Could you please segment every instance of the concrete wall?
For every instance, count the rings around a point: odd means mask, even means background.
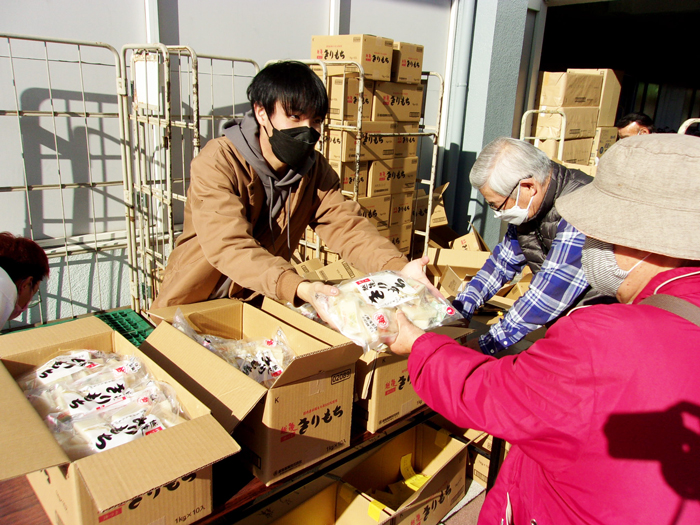
[[[469,219],[481,233],[489,246],[493,247],[501,239],[501,221],[494,219],[478,193],[471,188],[468,178],[471,167],[483,147],[498,136],[511,136],[528,0],[495,0],[487,2],[476,2],[474,19],[463,19],[458,30],[471,33],[471,53],[467,56],[461,56],[456,52],[456,60],[469,60],[468,77],[466,81],[466,103],[462,120],[450,110],[451,126],[462,127],[462,135],[447,131],[454,143],[446,145],[444,180],[450,182],[452,191],[447,195],[447,206],[453,228],[460,233],[467,232]],[[462,64],[456,63],[452,67],[456,69]]]

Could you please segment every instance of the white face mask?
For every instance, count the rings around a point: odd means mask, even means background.
[[[528,220],[528,215],[530,206],[534,198],[534,194],[530,199],[526,208],[524,209],[518,205],[521,187],[518,183],[518,190],[516,198],[516,204],[512,208],[502,211],[494,211],[494,217],[514,225],[519,225]]]
[[[604,295],[615,297],[621,285],[628,275],[651,254],[638,261],[633,267],[628,270],[621,269],[617,263],[614,252],[614,246],[609,243],[588,237],[586,237],[582,251],[582,267],[589,283],[593,289]]]

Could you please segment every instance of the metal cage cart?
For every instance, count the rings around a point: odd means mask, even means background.
[[[520,140],[531,140],[536,147],[539,145],[540,141],[547,138],[530,135],[525,131],[528,129],[532,129],[533,126],[527,127],[529,117],[538,113],[559,114],[562,120],[561,124],[558,148],[557,152],[557,156],[560,161],[563,157],[564,144],[566,131],[566,116],[564,112],[558,109],[545,108],[541,109],[532,109],[524,112],[521,119],[520,136]]]
[[[0,192],[4,209],[15,213],[6,213],[3,229],[17,232],[36,241],[47,253],[51,270],[48,281],[43,281],[40,289],[41,303],[10,323],[10,328],[80,315],[122,306],[122,285],[127,279],[127,230],[124,219],[124,184],[120,162],[124,137],[118,93],[123,85],[118,51],[106,43],[6,34],[0,37],[0,84],[0,130],[2,134],[3,180]]]
[[[251,79],[260,69],[252,59],[197,54],[188,46],[130,44],[122,47],[122,73],[126,86],[120,93],[126,137],[124,157],[124,164],[131,268],[131,302],[135,311],[146,312],[157,294],[168,257],[174,247],[176,235],[181,231],[189,179],[189,163],[199,152],[202,143],[218,134],[221,123],[242,114],[236,105],[236,95],[241,95],[238,79]],[[207,107],[207,114],[202,116],[200,107]],[[218,102],[225,95],[226,102]],[[239,67],[246,69],[239,74]]]
[[[686,134],[687,131],[689,127],[695,124],[700,124],[700,118],[692,118],[683,122],[678,131],[678,134]]]

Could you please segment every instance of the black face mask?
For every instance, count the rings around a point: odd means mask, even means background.
[[[272,136],[268,135],[271,147],[274,154],[278,159],[293,168],[297,169],[302,168],[308,157],[313,153],[315,145],[320,137],[320,133],[311,127],[305,126],[290,128],[279,130],[273,126]]]

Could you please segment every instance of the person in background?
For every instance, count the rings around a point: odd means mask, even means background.
[[[253,108],[244,118],[226,122],[223,136],[208,142],[192,163],[183,230],[168,261],[160,291],[151,308],[157,308],[227,297],[247,298],[256,292],[298,306],[307,301],[319,311],[316,302],[319,295],[337,295],[337,287],[306,281],[296,273],[290,260],[307,226],[311,226],[331,250],[365,273],[386,270],[401,271],[430,285],[422,270],[428,260],[418,259],[411,262],[361,214],[359,205],[341,194],[338,176],[320,153],[314,150],[328,107],[326,89],[320,78],[304,63],[288,61],[269,65],[254,77],[246,92]]]
[[[602,158],[594,182],[576,192],[562,197],[556,202],[560,215],[586,235],[582,266],[590,282],[604,293],[616,297],[620,303],[577,308],[554,323],[545,336],[522,353],[496,359],[463,347],[444,335],[424,333],[400,315],[398,337],[390,347],[395,354],[409,354],[408,371],[416,392],[429,406],[459,426],[486,431],[513,444],[482,508],[478,523],[555,524],[661,523],[679,525],[700,523],[700,380],[700,235],[697,197],[700,193],[700,140],[684,135],[635,136],[614,144]]]
[[[49,276],[48,259],[45,252],[37,243],[30,239],[16,236],[8,232],[1,232],[0,237],[0,328],[4,327],[8,320],[18,317],[28,308],[33,298],[38,291],[41,281]]]
[[[618,136],[620,140],[631,136],[651,134],[655,132],[655,128],[652,119],[647,115],[643,113],[631,113],[619,119],[615,125],[618,129]]]
[[[473,340],[470,345],[491,356],[513,345],[530,332],[553,321],[570,308],[584,300],[591,301],[599,296],[591,289],[581,268],[581,250],[585,236],[563,219],[554,206],[558,199],[589,183],[591,177],[577,170],[571,170],[551,161],[544,152],[524,141],[503,137],[495,140],[485,147],[474,164],[470,174],[470,182],[482,195],[497,217],[509,223],[504,239],[497,245],[483,267],[456,298],[453,305],[468,319],[505,284],[509,282],[528,265],[534,275],[529,289],[508,311],[503,319],[477,340]]]

